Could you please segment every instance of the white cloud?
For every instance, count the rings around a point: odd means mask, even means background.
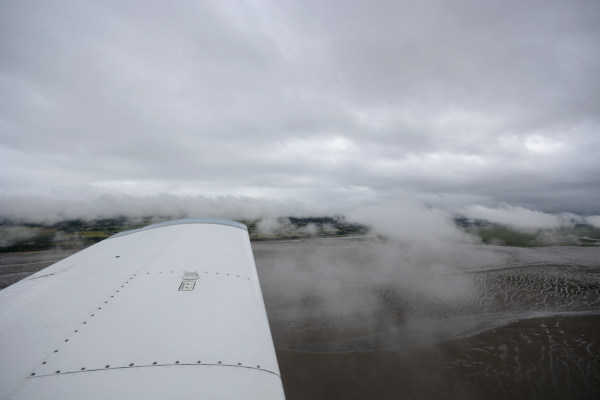
[[[515,228],[526,229],[558,228],[566,223],[565,219],[560,216],[550,214],[504,203],[500,206],[496,208],[487,207],[479,205],[475,205],[466,207],[461,210],[461,214],[473,219],[481,219],[496,223],[510,226]]]
[[[421,203],[408,197],[404,197],[391,202],[358,208],[348,214],[348,218],[371,227],[374,234],[380,234],[403,243],[419,243],[427,246],[431,244],[436,245],[440,243],[450,244],[459,242],[466,243],[472,243],[474,239],[457,228],[450,213],[436,208],[427,207]]]
[[[564,146],[562,142],[549,138],[539,135],[533,135],[525,138],[525,147],[529,150],[533,152],[542,153],[556,153],[560,151]]]
[[[600,228],[600,215],[596,215],[592,216],[586,217],[585,221],[596,228]]]

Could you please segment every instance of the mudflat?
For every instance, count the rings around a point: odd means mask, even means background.
[[[499,246],[461,245],[439,251],[368,240],[344,239],[313,239],[300,242],[256,243],[254,249],[287,398],[294,399],[501,399],[528,398],[563,399],[598,399],[600,395],[600,248],[566,247],[519,248]]]
[[[319,352],[278,350],[277,354],[288,399],[504,399],[527,398],[564,399],[596,399],[600,391],[600,344],[598,338],[600,316],[536,318],[518,321],[474,335],[445,341],[425,346],[398,349],[339,352]]]

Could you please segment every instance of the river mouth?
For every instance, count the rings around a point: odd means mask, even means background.
[[[386,262],[399,256],[396,251],[384,255],[382,264],[364,262],[383,248],[367,249],[371,243],[314,239],[299,243],[263,243],[254,250],[287,398],[370,398],[599,398],[600,389],[600,249],[564,248],[517,249],[488,246],[470,246],[454,256],[452,268],[390,268]],[[359,270],[366,265],[369,273]]]

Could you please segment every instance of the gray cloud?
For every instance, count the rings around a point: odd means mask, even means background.
[[[523,229],[535,229],[544,228],[548,229],[557,228],[564,226],[572,226],[576,223],[583,223],[585,219],[574,214],[566,213],[556,215],[542,212],[521,207],[515,207],[505,203],[497,208],[493,208],[481,206],[470,206],[463,209],[462,214],[470,218],[479,219]]]
[[[215,197],[193,196],[178,196],[167,194],[144,196],[132,196],[120,194],[98,194],[91,191],[81,194],[79,190],[64,190],[56,192],[53,196],[22,196],[0,197],[0,208],[3,212],[0,216],[26,222],[54,223],[59,221],[73,219],[83,219],[88,220],[124,216],[134,218],[153,216],[180,218],[217,217],[235,219],[261,219],[270,220],[283,215],[295,215],[299,216],[331,214],[334,210],[323,208],[309,208],[304,204],[297,202],[286,202],[271,200],[264,200],[239,196],[219,196]]]
[[[503,202],[532,209],[597,214],[600,191],[600,89],[597,77],[600,73],[600,7],[593,1],[457,2],[353,1],[302,2],[292,0],[248,2],[86,2],[4,2],[0,7],[0,191],[6,202],[25,196],[40,196],[52,202],[64,191],[73,197],[170,195],[219,199],[229,196],[279,202],[299,202],[312,209],[346,210],[365,203],[385,201],[407,191],[424,201],[444,207],[479,205],[494,207]]]

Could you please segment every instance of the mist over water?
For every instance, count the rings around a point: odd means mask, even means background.
[[[567,247],[525,249],[465,244],[449,256],[451,263],[442,264],[441,258],[418,252],[377,238],[349,239],[308,239],[301,241],[257,242],[253,246],[274,339],[286,383],[304,395],[290,398],[328,398],[323,393],[346,398],[393,398],[402,390],[407,398],[442,398],[447,393],[479,399],[492,386],[500,392],[486,393],[485,398],[523,397],[564,398],[594,398],[600,392],[600,346],[597,335],[600,324],[600,249]],[[359,378],[348,390],[344,377],[356,373],[357,363],[369,363],[369,368],[381,373],[371,378],[371,384],[390,389],[379,397],[369,393],[370,386]],[[388,376],[388,367],[398,371],[410,370],[414,379],[395,389],[399,376]],[[421,271],[405,263],[419,261],[427,268],[433,260],[437,267]],[[319,385],[321,391],[306,393],[302,387]],[[304,380],[297,376],[304,367]],[[445,272],[440,271],[440,265],[449,266]],[[563,382],[558,388],[553,382],[557,380]],[[418,260],[418,254],[424,254],[426,259]],[[436,376],[435,382],[426,377]]]
[[[596,333],[600,327],[600,247],[562,247],[518,248],[484,245],[476,238],[455,227],[448,213],[414,203],[404,202],[359,210],[348,217],[355,221],[369,224],[372,230],[368,237],[307,239],[300,241],[255,242],[253,247],[278,355],[283,366],[284,381],[289,398],[397,398],[401,394],[406,398],[595,398],[600,392],[600,344]],[[359,368],[368,364],[371,373]]]

